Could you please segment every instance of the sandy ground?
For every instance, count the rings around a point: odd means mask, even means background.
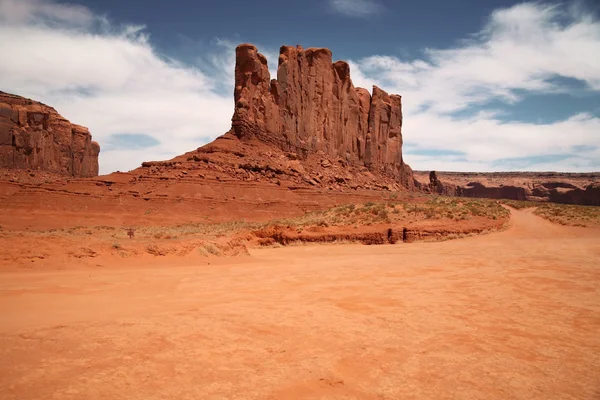
[[[421,243],[375,246],[352,245],[306,246],[253,250],[250,257],[203,266],[115,267],[91,270],[5,272],[0,275],[0,399],[508,399],[600,399],[600,230],[555,226],[526,210],[513,212],[511,228],[504,232],[438,243]]]

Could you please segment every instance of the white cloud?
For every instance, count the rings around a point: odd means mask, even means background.
[[[328,0],[329,5],[333,11],[342,15],[350,17],[366,17],[375,14],[380,13],[383,9],[382,5],[372,0]]]
[[[399,91],[407,97],[409,110],[413,110],[428,103],[436,112],[452,112],[499,97],[512,102],[520,99],[514,90],[549,91],[555,89],[549,79],[556,76],[570,77],[581,80],[595,90],[600,90],[600,27],[600,23],[583,14],[571,12],[559,7],[534,3],[524,3],[511,8],[494,11],[484,29],[461,47],[446,49],[426,49],[426,59],[406,62],[392,56],[374,56],[363,59],[355,63],[365,76],[373,77],[385,87]],[[559,23],[567,19],[568,23]]]
[[[469,118],[451,117],[453,112],[474,110],[490,101],[499,99],[509,103],[516,103],[521,100],[524,92],[549,93],[566,90],[552,78],[565,77],[581,80],[593,91],[600,91],[600,22],[581,10],[538,3],[523,3],[510,8],[494,11],[484,29],[458,47],[447,49],[427,49],[423,60],[404,61],[392,56],[371,56],[351,63],[354,83],[368,87],[373,84],[403,96],[404,118],[404,141],[421,149],[441,149],[465,152],[463,157],[417,156],[408,154],[404,157],[414,169],[447,169],[494,170],[519,168],[519,164],[493,163],[496,159],[566,153],[575,145],[600,146],[600,119],[586,114],[574,116],[566,121],[549,124],[502,122],[496,112],[481,113]],[[552,169],[581,170],[600,169],[600,153],[587,154],[586,160],[566,159],[552,165]],[[551,166],[541,164],[536,166],[545,168]]]
[[[405,159],[414,169],[463,170],[502,170],[523,168],[522,157],[569,154],[574,146],[586,145],[590,150],[577,157],[563,157],[554,163],[539,163],[530,169],[573,170],[600,170],[600,119],[583,113],[553,124],[503,122],[501,112],[487,110],[466,118],[453,117],[452,112],[477,110],[477,106],[496,99],[517,103],[525,90],[543,94],[563,90],[552,78],[559,76],[574,78],[586,83],[591,90],[600,90],[600,23],[579,9],[526,3],[511,8],[494,11],[483,29],[454,49],[426,49],[424,59],[407,61],[388,55],[378,55],[350,62],[355,85],[365,87],[376,84],[389,92],[403,94]],[[228,130],[233,109],[234,42],[216,39],[210,49],[203,48],[193,66],[159,55],[143,27],[132,25],[116,26],[84,7],[54,3],[49,0],[0,0],[0,54],[9,55],[0,61],[0,89],[35,99],[51,105],[72,122],[88,126],[100,145],[110,144],[113,134],[147,134],[160,141],[160,145],[137,150],[105,145],[100,157],[101,173],[136,168],[142,161],[167,159],[198,147]],[[376,2],[339,0],[330,3],[347,13],[358,16],[382,10]],[[258,46],[267,57],[272,77],[276,76],[277,52]],[[453,155],[433,156],[431,150],[451,151]]]
[[[43,0],[2,0],[0,3],[0,21],[4,24],[9,24],[13,25],[39,23],[43,24],[54,23],[67,23],[72,26],[86,26],[92,24],[95,20],[104,22],[104,18],[95,17],[86,7],[72,4],[62,4],[54,3]]]
[[[144,160],[169,158],[202,145],[228,130],[233,109],[232,93],[220,94],[215,91],[217,81],[200,70],[160,56],[151,45],[147,36],[140,26],[126,26],[117,30],[102,17],[95,17],[84,7],[60,5],[39,0],[3,1],[0,10],[0,21],[11,20],[10,24],[0,24],[0,54],[10,55],[0,62],[0,89],[41,101],[52,106],[72,122],[89,127],[94,139],[103,144],[108,143],[112,134],[125,133],[151,135],[161,142],[159,146],[138,150],[120,149],[100,152],[101,173],[135,168]],[[208,61],[221,69],[218,56]]]
[[[497,161],[507,159],[534,158],[547,155],[561,155],[572,154],[574,146],[583,145],[597,147],[590,151],[568,158],[561,159],[551,165],[543,164],[527,166],[527,170],[582,171],[598,170],[600,166],[600,119],[584,114],[579,114],[564,121],[551,124],[515,123],[505,123],[493,118],[481,118],[477,116],[467,119],[457,120],[445,115],[433,115],[429,113],[420,113],[405,117],[404,132],[404,143],[411,146],[408,150],[405,146],[405,160],[416,170],[490,171],[522,169],[526,163],[508,160],[501,163]],[[426,150],[439,150],[461,152],[465,154],[446,156],[424,155],[411,155],[410,152],[418,153]]]

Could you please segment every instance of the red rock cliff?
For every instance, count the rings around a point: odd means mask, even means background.
[[[72,124],[60,115],[52,108],[45,105],[22,97],[0,92],[0,167],[7,168],[30,169],[40,170],[77,177],[92,177],[98,175],[98,157],[100,149],[98,143],[94,142],[87,128]]]
[[[349,64],[343,61],[332,62],[331,50],[321,48],[309,48],[305,50],[300,47],[283,46],[280,51],[277,79],[271,80],[267,65],[267,60],[252,44],[241,44],[236,50],[235,87],[235,109],[232,121],[232,130],[239,139],[255,139],[275,145],[282,150],[295,152],[305,157],[310,153],[322,152],[330,156],[339,157],[354,165],[363,165],[373,171],[391,176],[407,188],[415,187],[412,172],[402,159],[402,121],[401,96],[389,94],[374,86],[372,95],[365,89],[354,87],[350,75]]]

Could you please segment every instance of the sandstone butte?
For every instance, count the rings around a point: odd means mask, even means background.
[[[253,44],[241,44],[236,49],[235,84],[235,109],[232,121],[232,130],[241,140],[254,138],[272,145],[281,150],[296,153],[304,160],[310,154],[323,154],[333,158],[340,158],[350,165],[367,167],[370,171],[393,178],[405,188],[413,189],[415,184],[410,167],[404,163],[402,156],[402,107],[401,96],[389,94],[375,86],[372,95],[364,88],[355,88],[351,80],[349,63],[342,61],[332,62],[332,52],[324,48],[281,47],[278,63],[277,79],[271,79],[266,57],[259,53]]]
[[[18,96],[0,92],[0,168],[19,169],[28,169],[75,177],[93,177],[98,175],[98,158],[100,147],[98,143],[94,142],[87,128],[73,124],[59,114],[52,107]]]

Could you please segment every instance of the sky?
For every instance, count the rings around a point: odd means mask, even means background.
[[[423,0],[415,1],[351,0],[255,1],[73,0],[69,2],[46,0],[0,0],[0,90],[47,103],[72,122],[88,127],[101,146],[100,173],[135,169],[143,161],[168,159],[205,144],[229,130],[233,108],[235,48],[238,43],[254,43],[268,59],[271,75],[275,78],[278,50],[281,45],[331,48],[334,59],[348,60],[354,85],[370,89],[374,85],[403,96],[403,159],[416,170],[463,171],[548,171],[581,172],[600,171],[600,0],[519,2],[506,0]]]

